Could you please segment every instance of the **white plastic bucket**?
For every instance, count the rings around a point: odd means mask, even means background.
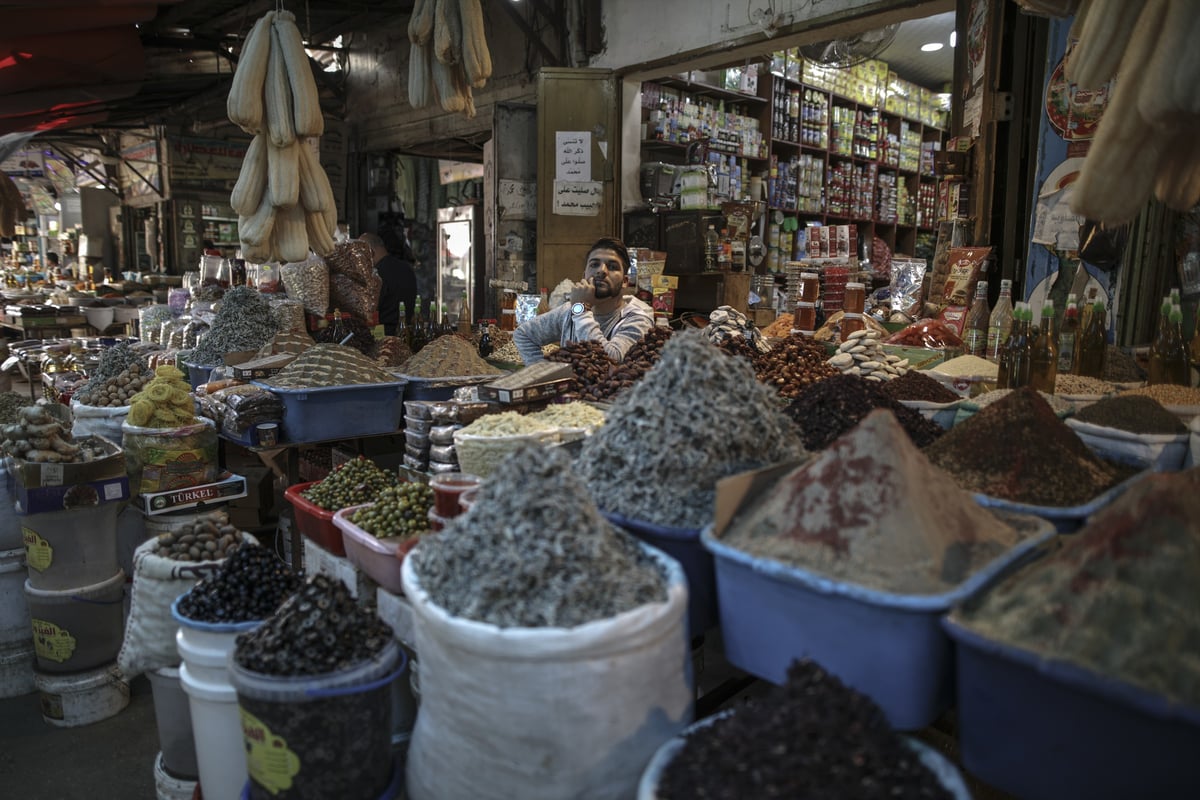
[[[15,498],[8,489],[9,479],[6,467],[0,460],[0,551],[4,551],[23,547],[19,517],[15,509]]]
[[[163,756],[161,752],[155,756],[154,771],[156,794],[157,800],[190,800],[194,797],[197,780],[189,780],[175,777],[168,772],[163,763]]]
[[[112,717],[128,706],[130,698],[129,687],[120,677],[114,664],[108,664],[102,667],[84,672],[67,675],[48,674],[40,672],[35,672],[35,684],[40,696],[41,711],[44,720],[49,724],[59,727],[78,727]]]
[[[5,645],[0,644],[0,698],[19,697],[35,691],[34,668],[35,658],[32,640]]]
[[[179,667],[181,685],[188,696],[199,776],[205,797],[222,800],[238,798],[248,778],[242,727],[236,692],[228,681],[216,682],[199,679],[191,674],[188,662]]]
[[[189,698],[182,688],[178,667],[164,667],[146,673],[151,686],[160,747],[159,761],[169,776],[194,783],[198,775],[194,738],[191,722]]]
[[[178,612],[179,597],[171,605],[172,616],[180,625],[176,635],[176,645],[183,663],[187,665],[192,676],[197,680],[231,687],[228,668],[229,655],[234,648],[237,635],[260,626],[261,621],[234,623],[208,623],[188,619]]]
[[[23,589],[26,576],[23,548],[0,551],[0,647],[6,645],[27,642],[31,639],[30,616]]]
[[[110,578],[119,568],[116,549],[117,533],[117,519],[121,503],[106,503],[97,506],[34,514],[21,517],[20,521],[31,585],[38,590],[63,590],[90,585]]]
[[[39,671],[55,673],[75,673],[85,670],[94,670],[115,660],[122,642],[124,627],[124,600],[126,575],[119,570],[109,579],[91,585],[59,591],[40,590],[33,587],[30,580],[25,582],[25,593],[29,608]]]

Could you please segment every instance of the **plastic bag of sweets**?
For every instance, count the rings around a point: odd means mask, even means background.
[[[942,305],[969,307],[975,294],[976,285],[986,268],[986,263],[992,252],[992,247],[956,247],[951,249],[948,255],[949,271],[943,286],[941,301]]]

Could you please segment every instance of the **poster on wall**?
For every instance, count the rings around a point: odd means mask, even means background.
[[[168,143],[168,160],[170,183],[174,191],[180,193],[202,191],[230,191],[235,184],[250,142],[213,139],[179,137],[170,139]]]

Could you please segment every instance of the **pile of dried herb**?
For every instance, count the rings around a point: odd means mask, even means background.
[[[975,503],[972,497],[941,474],[912,442],[891,413],[879,409],[813,459],[784,476],[755,503],[753,511],[734,522],[722,537],[725,544],[756,556],[799,567],[836,580],[898,594],[932,595],[948,592],[1042,525],[1036,518],[1000,518]]]
[[[871,699],[847,687],[815,663],[807,660],[792,664],[785,685],[738,707],[734,712],[692,732],[659,779],[655,796],[664,800],[734,800],[778,798],[854,798],[858,800],[950,800],[951,796],[931,771],[922,764],[914,749],[892,730],[880,708]]]
[[[957,621],[988,638],[1037,653],[1044,658],[1068,661],[1107,676],[1131,683],[1185,705],[1200,707],[1200,534],[1200,469],[1177,473],[1156,473],[1138,481],[1074,535],[1059,538],[1057,548],[998,585],[979,602],[956,612]]]
[[[1126,475],[1112,465],[1102,461],[1058,418],[1048,403],[1030,386],[1013,391],[953,428],[926,449],[926,454],[932,462],[950,474],[963,489],[1017,502],[1050,507],[1070,507],[1084,504],[1115,484]]]
[[[881,385],[854,374],[839,374],[819,381],[804,388],[786,409],[786,413],[795,421],[800,430],[804,445],[811,450],[820,450],[854,427],[876,408],[890,409],[918,448],[926,446],[943,434],[941,426],[916,411],[881,393]]]
[[[1075,416],[1076,420],[1099,426],[1113,428],[1137,434],[1160,435],[1176,435],[1186,433],[1187,428],[1176,415],[1168,411],[1157,401],[1145,395],[1126,395],[1105,398],[1080,410]]]
[[[781,413],[778,393],[756,380],[752,366],[744,359],[723,354],[696,329],[675,334],[665,344],[660,360],[642,379],[618,397],[603,427],[583,443],[578,469],[602,509],[640,520],[671,527],[700,528],[712,521],[716,482],[721,478],[761,466],[796,459],[805,454],[794,425]]]
[[[565,452],[527,445],[517,451],[479,488],[477,500],[468,511],[452,520],[443,531],[425,536],[411,557],[416,576],[434,603],[456,616],[506,627],[571,627],[606,618],[667,598],[665,574],[656,561],[630,536],[610,525],[600,514]]]
[[[503,372],[481,358],[474,344],[465,338],[452,334],[448,334],[439,337],[422,348],[406,362],[403,369],[407,375],[425,378],[435,378],[477,376],[497,374]]]
[[[221,365],[225,354],[230,352],[257,351],[274,337],[278,330],[269,302],[253,288],[237,287],[228,291],[222,299],[209,331],[194,349],[180,354],[184,362],[199,365]]]

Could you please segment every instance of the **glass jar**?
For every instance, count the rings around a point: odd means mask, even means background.
[[[848,312],[843,315],[840,328],[841,332],[841,341],[846,341],[851,334],[864,329],[864,324],[862,315]]]
[[[801,331],[813,331],[815,327],[816,317],[815,303],[807,302],[798,302],[796,308],[793,324],[794,328]]]
[[[866,293],[864,284],[856,282],[848,282],[845,286],[845,292],[843,304],[843,308],[849,315],[850,313],[861,315],[865,309],[865,301]]]
[[[800,273],[800,302],[811,304],[815,304],[819,295],[819,276],[815,273],[807,273]]]

